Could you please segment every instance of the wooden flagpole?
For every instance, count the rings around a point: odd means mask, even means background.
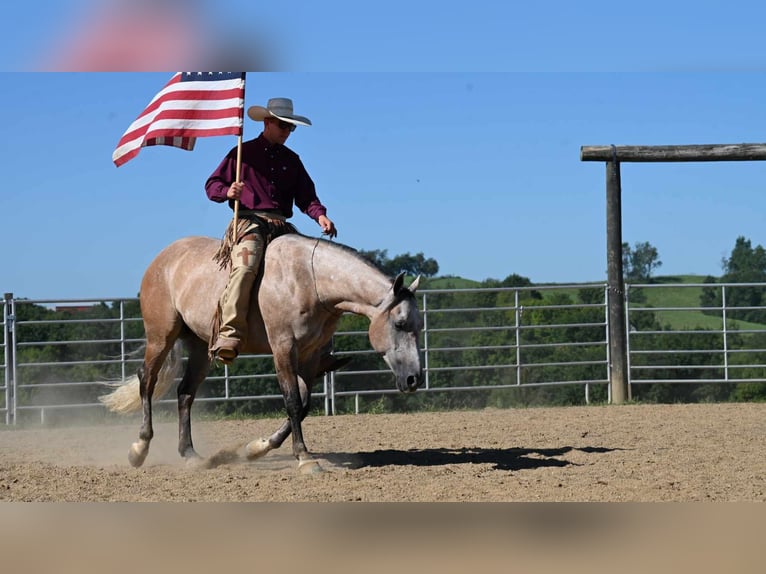
[[[241,178],[242,148],[243,138],[242,134],[238,136],[236,169],[236,183],[241,183]],[[238,213],[240,202],[239,198],[236,198],[234,206],[234,219],[232,233],[232,244],[236,244],[238,224]]]
[[[237,149],[236,172],[236,183],[241,183],[242,148],[244,128],[244,116],[245,94],[245,76],[243,76],[242,109],[243,118],[242,121],[242,128],[238,137]],[[232,235],[232,245],[236,245],[238,224],[238,214],[240,202],[239,198],[236,198],[234,206],[234,213]]]

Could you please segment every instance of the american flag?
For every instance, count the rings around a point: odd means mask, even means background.
[[[141,146],[168,145],[192,151],[197,137],[242,134],[244,103],[245,73],[217,72],[177,72],[131,125],[119,141],[112,157],[117,168],[139,154]]]

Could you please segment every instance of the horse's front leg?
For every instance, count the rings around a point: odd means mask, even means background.
[[[262,457],[270,451],[280,447],[292,431],[293,425],[289,417],[269,438],[262,438],[251,441],[245,448],[247,459],[252,460]],[[300,421],[304,420],[310,409],[311,387],[304,380],[301,376],[297,376],[298,388],[300,395],[301,410],[300,415]],[[301,464],[302,459],[298,455],[299,463],[299,467],[303,471],[307,471],[314,472],[321,471],[321,467],[311,458],[306,448],[304,442],[303,449],[305,462]],[[285,396],[286,408],[288,400]],[[294,442],[294,453],[295,451],[295,440]]]
[[[322,469],[310,454],[305,444],[302,432],[302,421],[304,417],[304,410],[300,395],[298,381],[296,376],[294,382],[290,382],[283,391],[284,399],[293,438],[293,453],[298,461],[298,468],[303,473],[308,473],[321,472]]]

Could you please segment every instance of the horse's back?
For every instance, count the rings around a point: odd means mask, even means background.
[[[324,281],[333,281],[338,273],[356,277],[353,270],[361,261],[349,248],[320,239],[292,233],[275,238],[268,246],[264,256],[263,272],[256,285],[256,304],[250,306],[248,317],[249,330],[247,348],[249,352],[269,352],[264,320],[269,321],[270,332],[275,333],[283,329],[295,328],[317,304],[317,288]],[[228,273],[220,268],[214,257],[221,244],[220,239],[192,235],[176,240],[161,251],[146,269],[141,287],[141,305],[147,336],[172,337],[184,324],[202,339],[208,341],[217,306],[226,284]]]
[[[312,270],[320,259],[325,262],[332,258],[328,265],[357,265],[361,262],[366,268],[369,264],[363,260],[357,251],[348,246],[330,240],[303,235],[299,233],[291,233],[277,237],[267,247],[265,258],[264,280],[272,276],[282,276],[288,274],[313,274]]]
[[[220,244],[220,240],[208,237],[195,236],[185,237],[175,241],[163,249],[150,264],[145,273],[142,281],[141,292],[157,290],[170,292],[177,296],[190,288],[196,282],[203,281],[197,285],[197,290],[209,291],[211,278],[214,284],[218,282],[219,272],[213,258]]]
[[[196,333],[203,337],[208,334],[218,299],[225,285],[226,273],[220,270],[213,258],[220,245],[220,240],[208,237],[195,236],[178,239],[163,249],[150,264],[144,274],[141,286],[140,297],[141,306],[148,337],[152,328],[161,336],[162,332],[174,329],[180,319]]]
[[[348,270],[350,266],[359,264],[359,257],[353,254],[351,248],[319,238],[302,235],[298,233],[291,233],[277,237],[269,244],[265,253],[263,271],[260,287],[261,293],[261,307],[268,306],[278,308],[286,305],[305,311],[308,306],[317,301],[316,285],[321,276],[334,275],[342,269]],[[328,265],[328,252],[334,259]]]
[[[264,258],[263,281],[282,280],[286,275],[295,273],[297,269],[303,269],[310,265],[311,247],[317,240],[295,233],[290,233],[278,237],[271,241],[266,250]]]

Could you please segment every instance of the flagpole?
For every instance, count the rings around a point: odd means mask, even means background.
[[[238,137],[236,168],[236,183],[241,183],[241,178],[242,148],[243,138],[242,133]],[[232,243],[236,244],[238,232],[238,213],[240,202],[239,198],[236,198],[234,205],[234,221],[232,231]]]
[[[241,183],[241,178],[242,148],[244,128],[244,115],[245,91],[246,83],[245,85],[246,72],[243,76],[242,103],[242,125],[238,136],[236,168],[236,183]],[[234,206],[234,217],[232,233],[232,245],[235,245],[237,241],[238,231],[238,214],[240,202],[239,198],[236,198]]]

